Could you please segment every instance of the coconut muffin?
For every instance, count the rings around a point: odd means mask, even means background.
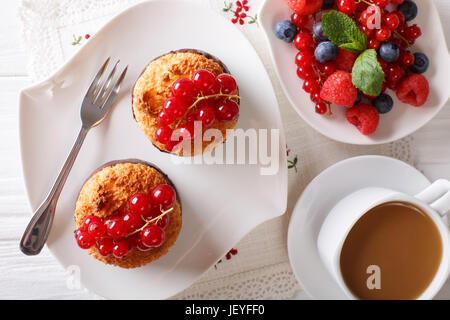
[[[134,159],[129,159],[107,163],[98,169],[85,183],[80,191],[75,210],[75,220],[77,228],[75,236],[79,230],[86,229],[87,218],[93,220],[92,216],[100,218],[103,222],[109,219],[123,219],[124,214],[130,211],[130,199],[136,194],[140,195],[145,194],[151,195],[153,190],[159,186],[169,186],[175,188],[167,176],[154,166],[146,162]],[[104,263],[126,268],[136,268],[147,264],[158,259],[167,254],[169,249],[176,241],[182,226],[181,205],[175,190],[175,199],[170,212],[166,214],[168,217],[164,231],[164,241],[160,246],[149,248],[142,252],[135,244],[140,238],[140,232],[120,239],[127,241],[130,249],[125,256],[119,258],[112,254],[105,256],[101,254],[98,237],[95,244],[88,248],[88,253]],[[101,239],[108,238],[107,233]],[[145,223],[141,222],[140,226]]]
[[[190,150],[176,149],[169,148],[166,144],[160,142],[157,137],[158,133],[158,128],[162,125],[159,117],[167,99],[173,97],[172,85],[179,79],[191,79],[198,70],[207,70],[215,76],[230,73],[223,63],[215,57],[203,51],[191,49],[183,49],[167,53],[153,60],[149,63],[136,82],[132,91],[132,108],[134,117],[140,127],[150,141],[161,151],[175,153],[179,155],[188,156],[199,154],[212,149],[225,141],[228,133],[226,129],[231,129],[235,127],[238,120],[238,115],[230,121],[219,121],[220,115],[214,121],[211,125],[202,127],[201,135],[196,135],[201,138],[206,130],[210,128],[217,129],[221,132],[223,139],[217,139],[213,137],[212,141],[201,141],[201,148],[199,142],[195,151],[194,146],[194,139],[191,139],[191,146]],[[179,121],[175,121],[169,125],[171,130],[176,130],[180,122],[193,121],[190,117],[190,113],[186,113]],[[198,112],[201,106],[199,104],[193,108],[192,112]],[[235,103],[239,109],[239,98],[231,98]],[[236,84],[236,90],[233,95],[238,96],[238,90]],[[212,109],[217,110],[219,106],[215,105]],[[221,97],[217,97],[217,102]],[[191,105],[192,101],[187,104]]]

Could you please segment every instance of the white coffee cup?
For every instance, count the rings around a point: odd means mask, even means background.
[[[318,238],[318,247],[320,255],[326,267],[341,288],[350,299],[357,299],[346,285],[344,281],[340,268],[340,258],[343,245],[350,231],[357,221],[366,213],[373,208],[384,203],[391,202],[403,202],[410,203],[420,209],[430,217],[439,231],[442,243],[442,256],[440,265],[433,279],[429,285],[417,299],[432,299],[439,291],[448,278],[450,267],[450,237],[448,228],[443,218],[450,210],[450,181],[441,179],[435,182],[423,191],[415,196],[411,196],[400,192],[388,189],[373,187],[361,189],[349,195],[337,203],[329,213],[322,226]]]

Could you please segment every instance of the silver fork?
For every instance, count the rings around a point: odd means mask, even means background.
[[[110,58],[108,58],[98,72],[88,90],[83,100],[80,113],[82,122],[82,126],[74,145],[63,167],[47,197],[37,210],[27,227],[22,237],[20,244],[20,248],[23,253],[27,255],[38,255],[47,240],[52,224],[58,199],[71,169],[73,165],[85,138],[89,130],[99,124],[108,114],[119,92],[121,84],[125,77],[128,65],[123,71],[116,82],[113,85],[113,79],[119,60],[105,80],[102,82],[102,77],[109,63]]]

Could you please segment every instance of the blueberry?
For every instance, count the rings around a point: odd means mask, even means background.
[[[429,66],[429,60],[427,56],[425,54],[421,53],[415,53],[414,56],[415,57],[414,64],[409,68],[412,72],[421,74],[422,73],[426,72]]]
[[[324,0],[323,3],[322,8],[323,10],[332,8],[334,5],[334,0]]]
[[[324,35],[321,21],[318,21],[313,27],[313,33],[316,38],[321,41],[325,41],[329,39],[328,38],[326,35]]]
[[[289,20],[282,20],[277,23],[274,28],[274,33],[276,37],[288,43],[292,42],[298,32],[297,28],[295,24]]]
[[[384,114],[387,113],[392,110],[393,106],[394,103],[392,98],[388,95],[383,93],[372,101],[373,105],[376,107],[380,114]]]
[[[387,62],[394,62],[398,60],[400,53],[399,47],[395,44],[391,42],[386,42],[382,43],[379,50],[379,54],[381,58]]]
[[[397,10],[398,10],[403,13],[404,16],[406,21],[410,21],[417,17],[418,11],[418,9],[417,4],[410,0],[407,0],[402,3],[402,4],[398,6]]]
[[[323,63],[334,60],[337,58],[338,54],[338,47],[331,42],[330,41],[326,41],[324,42],[320,42],[316,48],[315,51],[315,58],[321,63]]]
[[[357,92],[357,97],[355,101],[355,105],[359,104],[360,102],[361,104],[362,99],[362,95],[360,91],[358,89]]]

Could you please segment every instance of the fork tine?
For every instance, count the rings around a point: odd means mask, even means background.
[[[123,71],[115,84],[113,88],[109,93],[105,101],[101,106],[102,109],[105,109],[106,113],[114,101],[120,90],[121,85],[126,75],[128,67],[128,64]]]
[[[120,60],[118,60],[114,66],[113,70],[112,70],[101,88],[96,96],[94,96],[93,104],[96,104],[100,106],[103,105],[104,102],[112,89],[110,87],[113,78]]]
[[[98,72],[91,84],[87,92],[86,96],[92,95],[96,90],[100,81],[101,78],[109,63],[110,59],[110,57],[108,57]]]

